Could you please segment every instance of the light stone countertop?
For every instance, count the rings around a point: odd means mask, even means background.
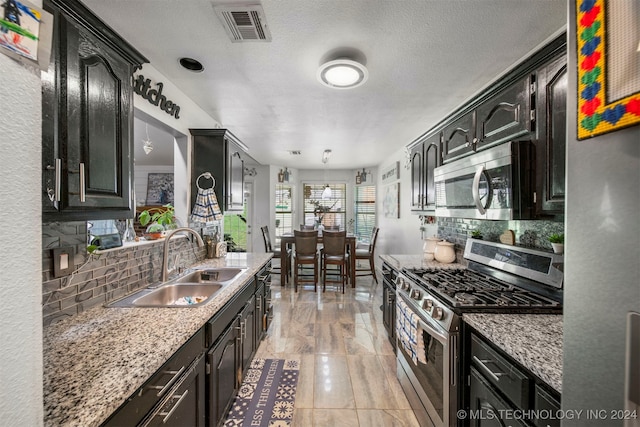
[[[562,392],[562,357],[563,315],[527,314],[463,313],[463,320],[503,351],[532,372],[551,387],[560,393]]]
[[[196,308],[108,308],[99,306],[44,328],[43,335],[44,357],[44,426],[78,426],[87,427],[100,425],[134,392],[151,376],[228,301],[269,261],[273,254],[245,253],[228,253],[224,259],[208,259],[191,267],[240,267],[248,269],[222,289],[209,304]]]
[[[457,269],[466,268],[465,264],[455,262],[447,264],[441,263],[437,261],[425,261],[422,254],[399,255],[393,254],[391,255],[380,255],[379,257],[391,267],[397,270],[401,270],[403,268],[429,268],[452,269]]]

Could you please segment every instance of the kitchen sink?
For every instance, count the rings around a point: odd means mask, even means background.
[[[221,289],[245,270],[241,268],[208,268],[192,270],[163,284],[148,287],[118,300],[107,304],[106,307],[155,307],[178,308],[198,307],[209,303]]]
[[[226,282],[233,279],[244,270],[240,268],[214,268],[212,269],[199,269],[188,273],[175,279],[175,282],[180,283],[215,283]]]
[[[132,305],[136,307],[192,307],[206,304],[223,286],[222,284],[185,283],[183,282],[163,286],[133,300]]]

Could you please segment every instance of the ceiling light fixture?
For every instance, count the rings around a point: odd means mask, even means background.
[[[317,72],[317,77],[320,82],[326,86],[337,89],[345,89],[354,88],[361,85],[367,81],[368,77],[368,69],[362,64],[350,59],[343,58],[326,62],[320,66]]]

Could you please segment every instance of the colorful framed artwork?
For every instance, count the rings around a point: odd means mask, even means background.
[[[636,9],[639,2],[607,0],[576,0],[576,16],[578,91],[577,136],[581,140],[603,134],[640,123],[640,11]]]
[[[47,70],[49,64],[52,41],[53,23],[53,16],[49,13],[25,0],[1,0],[0,5],[0,51],[20,62],[38,67],[42,70]]]

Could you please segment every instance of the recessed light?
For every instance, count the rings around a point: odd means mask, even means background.
[[[317,72],[317,79],[323,84],[329,87],[337,89],[347,89],[356,87],[362,85],[368,79],[368,71],[364,65],[358,62],[348,59],[338,59],[324,63],[320,66]]]
[[[180,58],[179,62],[181,66],[190,71],[195,72],[202,72],[204,69],[203,65],[198,61],[192,58],[182,57],[184,58]]]

